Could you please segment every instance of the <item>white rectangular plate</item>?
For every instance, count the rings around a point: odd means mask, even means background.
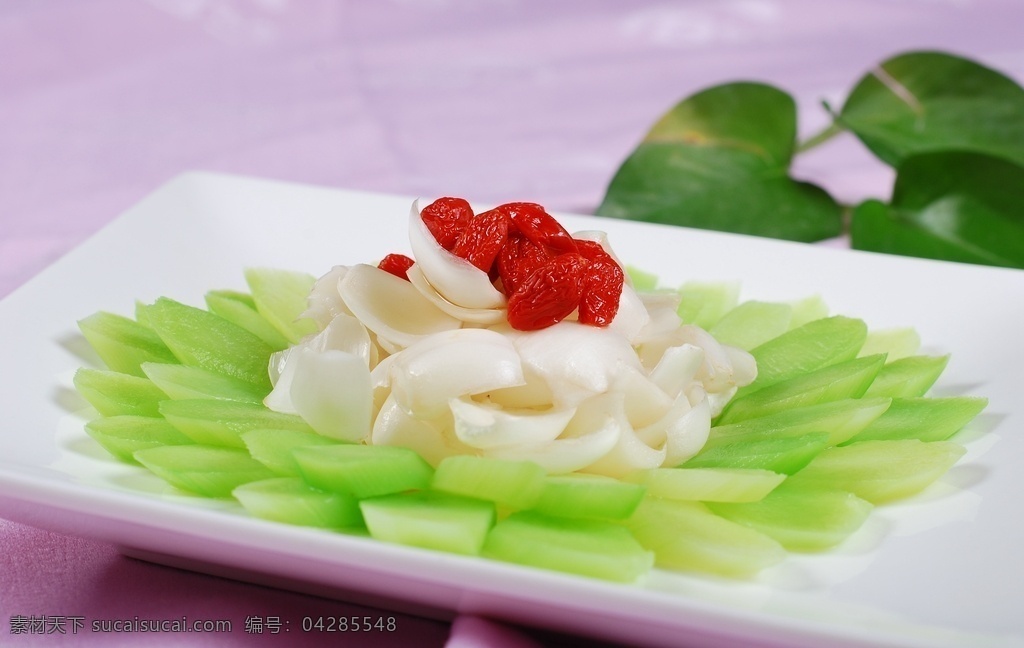
[[[1024,341],[1024,272],[891,257],[723,234],[566,215],[568,229],[606,229],[619,256],[675,285],[689,279],[742,281],[744,298],[791,300],[820,293],[836,313],[864,318],[871,327],[916,326],[928,351],[953,355],[936,393],[986,395],[991,405],[961,436],[969,451],[941,482],[910,502],[877,508],[863,529],[840,548],[822,555],[795,556],[751,582],[735,582],[656,571],[635,585],[618,585],[250,519],[236,507],[177,494],[148,473],[112,460],[82,432],[83,403],[69,386],[75,368],[92,360],[74,322],[100,309],[130,315],[136,300],[151,301],[162,294],[198,306],[209,288],[244,288],[242,270],[253,265],[324,273],[333,265],[375,261],[390,252],[408,252],[405,228],[411,198],[384,196],[193,172],[175,179],[0,303],[0,337],[5,379],[0,394],[0,516],[43,527],[110,540],[132,553],[183,566],[440,615],[476,613],[641,645],[1015,646],[1024,644],[1024,559],[1024,519],[1020,497],[1024,490]]]

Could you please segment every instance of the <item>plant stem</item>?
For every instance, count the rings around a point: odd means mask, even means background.
[[[798,144],[796,153],[801,153],[805,152],[820,145],[834,137],[844,130],[842,126],[838,125],[836,122],[832,122],[831,124],[806,140]]]

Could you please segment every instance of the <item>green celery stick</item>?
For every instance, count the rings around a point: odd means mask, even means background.
[[[155,417],[159,416],[159,403],[167,399],[167,395],[149,379],[119,372],[81,368],[74,375],[73,382],[76,389],[100,414],[106,416],[131,415]]]
[[[790,551],[811,552],[822,551],[838,545],[860,528],[872,509],[872,504],[848,492],[836,489],[824,489],[784,483],[759,502],[743,503],[711,503],[707,505],[713,512],[729,520],[756,530],[772,538]]]
[[[795,436],[820,431],[828,433],[828,445],[836,445],[848,440],[865,428],[885,412],[892,402],[890,398],[864,398],[843,399],[809,406],[790,409],[765,416],[713,427],[704,447],[712,447],[725,443],[764,438]]]
[[[292,343],[298,343],[303,337],[316,331],[315,321],[300,317],[307,307],[307,298],[316,280],[313,276],[303,273],[267,268],[250,268],[245,271],[245,279],[251,291],[257,311]]]
[[[838,363],[792,378],[775,383],[762,389],[731,401],[715,423],[722,425],[782,412],[794,408],[808,406],[850,398],[859,398],[864,394],[884,364],[885,355],[876,355]]]
[[[260,403],[268,393],[265,389],[246,381],[196,367],[179,364],[143,363],[142,368],[146,376],[170,398],[175,400],[192,399],[218,399]]]
[[[352,444],[295,448],[292,453],[301,471],[303,479],[311,486],[329,491],[349,493],[360,499],[418,489],[426,488],[430,483],[433,470],[418,454],[407,448],[395,446],[368,446]]]
[[[483,555],[492,559],[619,582],[633,582],[653,566],[654,555],[640,545],[627,528],[618,524],[602,521],[543,516],[533,512],[524,511],[515,513],[497,523],[487,536],[483,549]]]
[[[382,541],[460,554],[475,555],[480,553],[488,533],[496,519],[495,504],[486,501],[431,491],[413,492],[379,496],[363,499],[359,505],[371,536]]]
[[[680,297],[680,303],[678,313],[684,323],[693,324],[705,329],[712,327],[725,313],[737,306],[740,287],[739,283],[733,282],[712,283],[704,282],[687,282],[679,289]]]
[[[727,312],[709,331],[719,342],[737,347],[748,351],[786,332],[789,328],[789,323],[792,317],[792,309],[788,304],[756,301],[747,301]]]
[[[253,334],[215,314],[165,298],[160,298],[155,303],[145,307],[144,311],[152,327],[172,351],[181,363],[219,373],[254,384],[269,391],[271,387],[268,372],[269,358],[274,350]]]
[[[911,496],[919,492],[943,475],[965,452],[964,448],[954,443],[942,441],[925,442],[915,439],[904,440],[864,441],[845,446],[825,449],[804,468],[792,477],[793,483],[821,488],[836,488],[848,491],[867,501],[878,504]]]
[[[887,411],[870,425],[849,440],[848,443],[870,440],[917,439],[924,441],[939,441],[948,439],[978,415],[987,405],[987,399],[976,397],[947,397],[945,398],[895,398]]]
[[[257,311],[256,305],[251,295],[234,291],[225,290],[209,291],[204,297],[208,309],[215,314],[249,331],[258,337],[274,350],[282,350],[288,347],[290,343],[287,337]]]
[[[162,418],[131,415],[119,415],[94,419],[85,425],[85,431],[105,449],[117,458],[128,463],[137,463],[133,455],[135,451],[154,447],[165,446],[186,445],[193,442]]]
[[[251,515],[260,518],[294,525],[325,528],[362,527],[363,523],[358,501],[350,495],[314,489],[297,477],[280,477],[245,483],[235,488],[232,494]]]
[[[160,404],[160,413],[174,426],[198,444],[238,448],[245,448],[241,435],[251,430],[264,429],[289,429],[312,433],[312,429],[299,416],[271,411],[261,404],[213,399],[166,400]]]
[[[642,546],[655,553],[655,565],[663,568],[708,573],[730,577],[745,578],[782,561],[786,554],[780,544],[763,533],[730,521],[714,514],[705,506],[697,502],[686,502],[647,497],[628,521],[626,525]]]
[[[949,355],[944,356],[908,356],[886,364],[881,370],[865,393],[865,397],[876,397],[880,396],[895,398],[922,397],[929,390],[947,366]]]
[[[544,487],[545,470],[531,461],[514,461],[464,455],[445,457],[437,466],[431,486],[435,490],[485,499],[516,509],[529,509],[538,502]]]
[[[145,362],[178,362],[167,346],[153,330],[131,319],[107,312],[98,312],[77,322],[83,335],[107,367],[114,371],[144,377],[140,365]]]
[[[197,445],[163,446],[139,450],[134,453],[135,459],[155,474],[176,487],[200,495],[219,498],[231,496],[233,490],[242,484],[275,477],[268,469],[250,457],[246,451]]]

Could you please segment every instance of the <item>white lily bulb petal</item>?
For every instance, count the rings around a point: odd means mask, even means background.
[[[451,303],[442,296],[426,278],[419,264],[415,264],[406,271],[410,283],[427,299],[439,309],[451,316],[468,323],[483,325],[490,325],[501,321],[506,318],[507,311],[502,308],[469,308]]]
[[[714,393],[726,391],[737,384],[734,378],[732,363],[729,355],[723,345],[716,340],[712,335],[703,329],[694,325],[685,325],[680,328],[680,334],[685,341],[700,347],[704,350],[704,362],[695,376],[709,393]]]
[[[744,386],[753,382],[757,375],[757,364],[755,358],[748,352],[740,348],[729,345],[722,345],[729,358],[732,369],[733,379],[734,384],[738,386]]]
[[[553,400],[552,392],[543,378],[529,367],[523,367],[524,384],[489,391],[484,395],[486,402],[511,409],[545,409],[550,407]]]
[[[439,462],[446,457],[455,455],[474,454],[474,449],[464,444],[447,431],[449,422],[443,417],[431,421],[416,419],[408,415],[393,398],[389,397],[384,403],[374,421],[371,439],[372,445],[390,445],[406,447],[415,451],[435,468]]]
[[[712,415],[708,399],[704,398],[694,406],[670,423],[666,428],[666,441],[665,446],[666,454],[663,465],[669,467],[678,466],[699,452],[706,443],[710,432]]]
[[[340,314],[351,314],[341,297],[338,289],[339,283],[348,270],[348,266],[339,265],[334,267],[315,282],[307,299],[307,308],[301,316],[313,319],[321,330],[335,317]]]
[[[613,382],[611,389],[624,393],[624,408],[626,417],[632,427],[637,428],[651,424],[665,415],[673,405],[673,399],[666,394],[661,388],[640,371],[633,369],[628,369],[620,373]]]
[[[666,349],[659,362],[649,374],[649,378],[668,396],[674,398],[682,392],[686,386],[692,382],[697,372],[703,364],[705,354],[701,348],[690,344],[684,344]]]
[[[625,409],[625,399],[623,395],[612,392],[597,397],[580,408],[587,418],[592,418],[603,410],[607,421],[611,421],[617,430],[616,441],[610,450],[595,461],[582,468],[583,472],[600,474],[620,478],[635,470],[662,466],[665,456],[665,447],[653,448],[640,439],[627,419]],[[580,421],[573,421],[573,423],[583,422],[584,417],[580,417]]]
[[[369,370],[363,358],[343,351],[330,350],[318,352],[308,348],[299,348],[289,363],[296,365],[290,391],[291,399],[297,413],[319,434],[347,441],[357,442],[367,438],[371,430],[372,393]]]
[[[639,344],[660,339],[678,329],[682,322],[678,314],[678,309],[680,301],[679,292],[675,290],[659,290],[638,294],[649,317],[649,322],[635,335],[634,344]]]
[[[598,425],[584,434],[567,438],[559,438],[549,442],[531,445],[523,444],[494,448],[484,451],[484,456],[510,460],[526,460],[536,462],[550,474],[564,474],[578,471],[591,465],[605,455],[616,445],[620,432],[621,422],[610,416],[606,416]]]
[[[263,399],[264,406],[273,411],[281,413],[293,414],[297,413],[291,399],[291,387],[295,372],[295,364],[292,360],[300,347],[294,346],[272,354],[270,361],[270,375],[273,388],[269,394]]]
[[[443,331],[458,329],[462,323],[438,309],[408,282],[374,266],[360,264],[351,267],[338,285],[345,303],[356,317],[369,329],[377,334],[382,348],[391,352],[389,342],[404,348],[422,337]]]
[[[390,367],[390,381],[393,395],[406,412],[417,418],[434,418],[447,411],[449,399],[467,395],[482,394],[492,390],[524,384],[523,372],[519,357],[511,341],[497,332],[485,329],[460,329],[428,336],[396,355]]]
[[[563,320],[552,326],[536,331],[512,333],[512,339],[525,367],[543,378],[552,392],[553,405],[557,408],[573,407],[589,397],[608,391],[614,377],[624,369],[640,369],[640,364],[635,352],[627,339],[615,331]]]
[[[650,324],[651,318],[640,297],[630,286],[623,286],[619,301],[618,309],[615,316],[609,324],[608,329],[615,331],[632,343],[637,343],[639,334]]]
[[[465,397],[451,400],[449,404],[453,416],[455,435],[464,443],[475,448],[484,449],[522,444],[538,444],[552,441],[559,436],[575,413],[575,408],[550,411],[518,410],[506,410],[498,407],[481,405]]]
[[[321,332],[301,342],[301,346],[320,352],[330,350],[343,351],[361,358],[365,361],[368,367],[372,366],[376,353],[367,328],[354,316],[342,313],[334,317]]]
[[[487,273],[476,267],[466,260],[456,256],[443,248],[434,238],[420,216],[419,200],[412,204],[409,220],[409,239],[414,258],[426,278],[442,297],[451,303],[468,308],[491,309],[505,307],[506,297],[493,286]]]

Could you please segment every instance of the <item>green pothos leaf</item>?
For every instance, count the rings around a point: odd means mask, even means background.
[[[970,150],[1003,157],[1024,165],[1024,89],[1013,80],[994,70],[964,58],[942,52],[909,52],[890,58],[867,73],[853,89],[838,116],[839,123],[851,131],[879,158],[894,167],[912,154],[940,150]]]
[[[910,156],[899,166],[891,204],[870,200],[859,205],[853,213],[851,228],[852,246],[857,249],[963,262],[1018,268],[1024,268],[1024,168],[1005,159],[974,152],[938,152]]]
[[[659,120],[614,176],[597,214],[606,216],[802,241],[814,241],[838,235],[841,230],[841,209],[828,193],[817,186],[792,179],[787,173],[796,145],[796,106],[791,96],[780,90],[764,84],[741,82],[712,87],[682,101]]]

